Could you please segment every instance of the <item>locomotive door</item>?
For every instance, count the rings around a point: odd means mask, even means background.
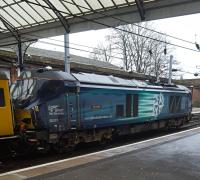
[[[68,127],[72,128],[70,129],[75,129],[79,127],[79,98],[77,93],[68,93]]]

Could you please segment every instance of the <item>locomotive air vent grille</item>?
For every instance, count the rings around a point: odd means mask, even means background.
[[[109,77],[111,81],[115,83],[120,83],[113,77]]]

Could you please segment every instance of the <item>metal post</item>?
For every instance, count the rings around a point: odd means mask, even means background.
[[[159,83],[160,81],[159,76],[159,72],[157,75],[156,82]]]
[[[169,77],[168,84],[171,84],[172,76],[172,67],[173,57],[174,56],[170,55],[169,68]]]
[[[21,72],[23,69],[23,57],[22,48],[22,44],[19,40],[18,42],[18,51],[17,49],[18,53],[17,51],[18,58],[19,68]]]
[[[155,71],[156,79],[156,83],[159,83],[159,73],[158,70],[159,72],[158,65],[159,62],[158,61],[160,60],[156,59],[155,59]]]
[[[69,59],[70,61],[69,48],[69,33],[66,32],[64,35],[64,44],[65,58],[64,56],[65,64],[64,62],[65,66],[65,72],[70,73],[70,63]]]

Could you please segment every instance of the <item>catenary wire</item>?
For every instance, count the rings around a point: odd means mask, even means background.
[[[149,39],[163,43],[167,44],[181,48],[192,51],[196,52],[200,52],[199,51],[183,46],[172,43],[167,42],[165,41],[150,37],[135,33],[130,31],[115,27],[111,26],[107,24],[102,23],[95,20],[93,20],[83,17],[75,15],[72,16],[89,21],[96,23],[109,28],[113,28],[117,30],[123,31],[129,33],[139,36]],[[25,0],[23,1],[27,2],[40,6],[44,8],[48,8],[49,10],[49,8],[50,7],[46,6],[32,2],[28,1],[29,0]],[[63,11],[58,11],[62,13],[72,15]],[[65,1],[68,3],[70,2]],[[44,36],[43,38],[45,38]]]
[[[200,52],[200,51],[190,48],[176,44],[168,42],[154,38],[143,35],[136,33],[126,30],[122,29],[118,27],[114,27],[110,25],[100,22],[96,20],[86,18],[81,16],[75,15],[72,16],[85,20],[90,21],[103,26],[108,28],[112,28],[116,30],[122,31],[128,33],[136,35],[144,38],[153,40],[159,42],[167,44],[178,47],[184,49],[196,52]],[[32,2],[31,2],[27,0],[23,0],[25,1],[36,5],[41,6],[44,8],[48,8],[49,10],[49,8],[50,7],[46,6]],[[59,10],[60,13],[62,13],[70,15],[72,14],[62,11]],[[66,2],[68,3],[67,0]]]
[[[145,29],[149,31],[154,32],[158,34],[160,34],[166,37],[168,36],[168,37],[181,41],[195,45],[195,43],[191,41],[186,40],[178,37],[176,37],[172,35],[164,33],[148,28],[135,23],[130,22],[126,20],[122,19],[112,15],[108,15],[107,13],[100,11],[96,11],[93,9],[88,8],[84,6],[76,4],[78,6],[81,8],[85,9],[86,10],[91,10],[95,13],[100,14],[105,16],[110,17],[116,20],[123,22],[127,24],[131,24],[138,27]],[[69,4],[74,5],[73,3],[66,0],[62,0],[65,2]]]
[[[89,51],[82,49],[70,47],[67,47],[68,48],[79,51],[86,52],[88,53],[97,54],[97,53],[90,51]],[[40,41],[40,42],[45,44],[54,45],[60,47],[66,47],[65,45],[61,45],[57,44],[44,41]],[[181,72],[189,74],[193,74],[194,76],[194,73],[188,71],[178,70],[178,72]],[[107,55],[107,56],[118,59],[122,60],[124,59],[119,57],[113,56]]]
[[[69,42],[68,41],[69,44],[78,46],[87,48],[95,50],[93,49],[98,50],[104,51],[106,49],[102,49],[97,47],[93,47],[86,45],[80,44]],[[60,42],[64,43],[64,41],[63,40],[59,40],[51,38],[46,38],[46,39],[58,42]],[[122,54],[118,52],[114,52],[114,54],[118,54],[120,55]],[[40,38],[44,38],[45,37],[39,36],[36,37]],[[112,48],[112,50],[114,49],[116,48]],[[37,41],[39,42],[42,40]]]
[[[64,45],[61,45],[57,44],[44,41],[40,41],[40,43],[51,45],[54,45],[60,47],[64,47],[65,49],[65,47],[75,50],[85,52],[95,54],[99,54],[92,51],[88,51],[83,49],[71,47],[70,46],[68,47]],[[123,60],[123,58],[118,57],[110,55],[108,55],[106,56],[118,59]]]
[[[84,49],[69,47],[66,48],[69,48],[75,50],[89,53],[96,54],[97,54],[97,53],[90,51],[84,50]],[[61,45],[57,44],[44,41],[40,41],[40,43],[49,44],[50,45],[54,45],[60,47],[66,47],[65,45]],[[181,72],[194,75],[194,73],[188,71],[178,70],[178,72]],[[107,56],[118,59],[122,60],[124,59],[119,57],[108,55]]]

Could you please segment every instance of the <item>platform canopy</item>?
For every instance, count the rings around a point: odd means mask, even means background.
[[[19,40],[22,42],[53,36],[64,34],[66,31],[72,33],[117,26],[122,24],[133,23],[143,20],[149,20],[165,18],[175,16],[190,14],[200,12],[200,0],[132,0],[0,0],[0,47],[14,44]]]

